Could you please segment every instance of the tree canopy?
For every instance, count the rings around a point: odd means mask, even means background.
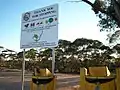
[[[109,38],[109,42],[111,43],[118,38],[119,38],[120,30],[117,30],[117,28],[120,28],[120,0],[95,0],[93,4],[90,0],[80,0],[88,4],[92,7],[92,9],[95,13],[100,19],[98,25],[101,29],[99,30],[102,31],[113,32],[113,31],[115,32],[111,34],[108,38]]]
[[[109,65],[113,62],[114,66],[116,63],[119,67],[120,65],[115,61],[115,57],[111,56],[113,53],[117,53],[118,56],[120,52],[118,48],[120,46],[118,45],[114,46],[112,49],[107,46],[106,46],[101,42],[97,40],[88,39],[84,38],[78,38],[72,42],[71,41],[63,40],[59,40],[58,45],[55,49],[55,71],[62,72],[71,73],[78,72],[79,74],[79,68],[82,67],[94,66],[101,65]],[[39,51],[34,49],[26,50],[25,54],[26,60],[27,58],[26,65],[26,70],[32,70],[33,65],[34,66],[38,66],[42,68],[47,68],[51,70],[52,62],[52,49],[48,48],[46,48],[44,49]],[[8,55],[4,53],[1,53],[0,58],[0,64],[1,66],[5,66],[9,68],[16,68],[20,69],[22,66],[22,62],[23,52],[19,52],[16,54],[15,55],[10,53],[10,55]],[[6,61],[6,55],[11,58],[9,59],[11,60]],[[119,62],[119,59],[117,59],[117,62]]]

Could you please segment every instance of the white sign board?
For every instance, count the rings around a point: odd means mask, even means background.
[[[27,48],[45,47],[56,47],[58,44],[58,4],[56,4],[42,8],[32,11],[27,12],[22,14],[21,29],[21,37],[20,46],[21,50],[23,47],[24,49]]]

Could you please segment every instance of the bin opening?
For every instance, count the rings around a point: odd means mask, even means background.
[[[42,84],[46,84],[52,81],[54,77],[32,77],[33,84],[34,83],[38,85]]]

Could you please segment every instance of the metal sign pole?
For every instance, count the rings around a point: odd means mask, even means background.
[[[52,74],[54,75],[55,63],[55,48],[52,48]]]
[[[23,51],[23,56],[22,69],[22,90],[24,90],[24,80],[25,68],[25,48]]]

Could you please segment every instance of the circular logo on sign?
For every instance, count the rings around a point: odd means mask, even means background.
[[[53,22],[53,18],[49,18],[49,22],[52,23]]]
[[[30,17],[30,13],[28,12],[24,14],[23,19],[26,21],[28,21]]]

